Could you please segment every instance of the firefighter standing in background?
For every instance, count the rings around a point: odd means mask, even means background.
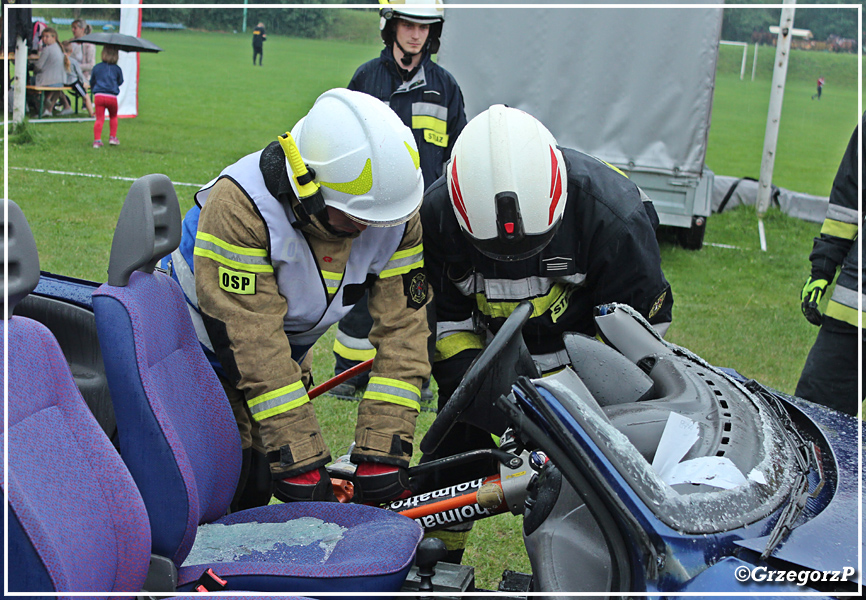
[[[379,57],[359,66],[347,88],[369,94],[388,104],[413,131],[419,150],[425,187],[430,186],[442,173],[442,166],[449,158],[453,145],[466,123],[462,93],[454,77],[447,71],[432,61],[432,55],[437,53],[444,20],[444,11],[440,0],[433,6],[431,0],[407,0],[403,2],[384,2],[380,12],[380,31],[385,46]],[[375,350],[367,338],[372,322],[364,298],[339,324],[334,346],[336,375],[374,356]],[[352,396],[366,386],[367,374],[362,374],[334,388],[332,393],[342,396]],[[422,391],[425,401],[433,399],[426,381]]]
[[[532,302],[533,314],[523,329],[523,338],[541,374],[555,372],[569,363],[561,336],[570,331],[596,336],[593,312],[597,305],[620,301],[635,308],[663,335],[672,319],[673,296],[663,273],[655,231],[659,219],[648,197],[616,168],[591,156],[558,146],[549,131],[535,117],[516,109],[496,104],[472,119],[458,139],[444,177],[426,191],[421,209],[425,262],[435,296],[436,352],[432,373],[439,385],[439,406],[443,407],[486,342],[523,299]],[[489,434],[472,424],[457,423],[440,445],[436,455],[424,455],[422,461],[494,445]],[[475,472],[446,473],[461,482],[472,478]],[[435,489],[453,483],[441,478],[424,484]]]
[[[861,399],[858,393],[858,344],[862,343],[862,333],[858,331],[859,299],[858,285],[862,278],[861,263],[858,259],[857,241],[860,219],[857,212],[863,198],[858,191],[858,164],[862,163],[866,147],[861,148],[861,154],[858,159],[858,132],[855,128],[834,180],[830,194],[827,212],[819,237],[815,238],[809,258],[813,269],[801,293],[801,309],[808,322],[821,326],[815,342],[809,353],[794,395],[856,416]],[[822,316],[818,305],[841,265],[835,289]]]
[[[265,28],[263,22],[259,22],[253,32],[252,44],[253,46],[253,64],[255,67],[256,61],[256,57],[258,57],[258,63],[260,67],[262,65],[263,51],[263,45],[267,38]]]
[[[308,114],[287,133],[261,151],[242,158],[196,194],[196,206],[185,216],[182,246],[172,254],[173,272],[187,296],[199,336],[229,396],[241,433],[244,452],[243,472],[233,506],[236,510],[267,504],[272,492],[282,501],[335,500],[325,466],[331,459],[307,392],[301,366],[312,344],[368,290],[374,325],[369,338],[378,349],[369,385],[359,408],[352,461],[356,463],[355,491],[362,501],[379,503],[405,492],[422,381],[429,378],[427,296],[418,210],[424,189],[413,135],[384,104],[367,95],[339,88],[321,94]]]

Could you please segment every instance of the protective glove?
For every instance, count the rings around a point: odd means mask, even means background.
[[[829,284],[827,279],[814,278],[816,276],[810,276],[807,280],[801,292],[801,309],[806,319],[811,323],[818,326],[822,324],[823,318],[819,310],[818,306]]]
[[[329,501],[334,502],[338,501],[333,491],[331,479],[325,468],[321,467],[297,475],[279,480],[275,483],[274,496],[282,502],[315,501]]]
[[[406,468],[382,463],[366,462],[359,462],[353,478],[355,498],[355,502],[370,504],[380,504],[410,495],[408,472]]]

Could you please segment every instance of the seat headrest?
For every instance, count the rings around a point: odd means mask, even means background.
[[[8,272],[8,288],[3,289],[4,283],[0,279],[0,293],[8,293],[8,303],[6,313],[2,318],[7,319],[11,317],[16,305],[36,288],[40,277],[40,269],[38,253],[34,237],[27,221],[19,206],[11,200],[2,200],[8,209],[8,239],[4,244],[4,254],[6,258],[6,268]],[[6,209],[0,217],[5,221]]]
[[[178,247],[181,239],[182,229],[180,209],[176,193],[169,177],[161,174],[151,174],[140,178],[132,184],[121,211],[113,238],[108,270],[108,285],[123,287],[127,285],[132,272],[139,270],[146,273],[152,273],[158,261]]]

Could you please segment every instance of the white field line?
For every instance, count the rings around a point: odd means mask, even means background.
[[[55,170],[19,167],[10,166],[9,170],[17,170],[42,173],[62,175],[87,177],[94,178],[101,178],[133,182],[137,180],[138,178],[82,173],[59,171]],[[173,185],[178,186],[188,186],[200,188],[204,184],[192,183],[188,183],[172,181]]]
[[[715,247],[741,250],[742,248],[732,245],[716,243],[711,243],[705,242],[704,245]]]

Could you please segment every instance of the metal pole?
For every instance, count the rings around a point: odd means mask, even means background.
[[[244,33],[246,32],[247,24],[247,8],[248,0],[244,0],[243,16],[242,31]]]
[[[25,115],[26,101],[27,56],[28,48],[25,40],[18,36],[17,38],[15,60],[15,73],[13,83],[13,107],[12,124],[22,123]]]
[[[794,20],[796,0],[785,0],[781,15],[780,30],[777,41],[772,83],[760,173],[756,205],[759,222],[759,232],[763,233],[763,218],[769,208],[772,179],[784,93]],[[766,242],[762,235],[761,245],[762,250],[766,251]]]
[[[756,41],[755,46],[753,58],[753,65],[751,79],[753,81],[755,80],[756,72],[756,67],[758,51],[758,45],[759,45]]]

